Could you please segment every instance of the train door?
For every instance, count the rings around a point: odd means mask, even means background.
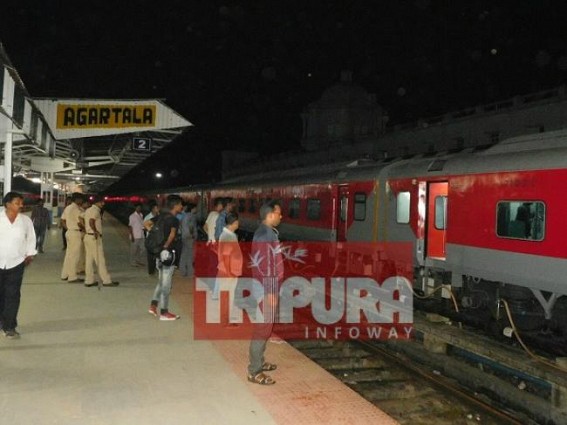
[[[428,184],[428,197],[426,233],[426,243],[427,257],[439,259],[445,259],[446,225],[448,190],[448,182],[437,182]]]
[[[337,216],[337,241],[346,241],[347,239],[348,224],[349,202],[349,189],[348,185],[341,185],[338,192],[339,206],[338,204],[339,210]]]

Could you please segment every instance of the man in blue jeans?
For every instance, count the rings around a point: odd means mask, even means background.
[[[284,270],[282,254],[278,249],[279,245],[278,233],[275,228],[280,224],[282,216],[280,204],[275,200],[263,205],[260,209],[260,217],[262,222],[254,234],[252,246],[252,256],[261,260],[253,270],[254,278],[262,284],[264,290],[262,303],[263,323],[255,323],[249,351],[248,381],[262,385],[274,385],[276,381],[264,372],[276,370],[277,365],[263,361],[267,341],[271,335],[276,316],[277,302],[279,290],[279,283],[283,280]]]
[[[148,230],[159,222],[159,225],[163,228],[165,242],[162,250],[156,261],[158,272],[158,282],[155,289],[148,312],[156,317],[158,316],[158,306],[160,307],[159,318],[162,321],[173,321],[181,317],[173,313],[169,312],[168,307],[173,275],[175,269],[178,265],[182,247],[180,238],[178,237],[179,221],[176,217],[183,209],[182,198],[177,195],[170,195],[167,199],[167,206],[168,210],[144,223],[145,226]]]
[[[30,218],[21,213],[24,203],[23,195],[15,192],[8,192],[3,199],[4,208],[0,213],[0,320],[2,332],[5,337],[11,339],[19,338],[20,334],[16,331],[17,323],[17,315],[19,310],[24,267],[30,264],[37,252],[35,248],[36,244],[36,237],[33,224]]]

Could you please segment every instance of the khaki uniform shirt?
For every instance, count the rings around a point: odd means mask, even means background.
[[[102,221],[100,212],[100,208],[95,204],[90,207],[90,208],[86,210],[84,220],[85,218],[86,233],[89,234],[95,233],[94,232],[90,224],[90,220],[93,219],[95,220],[95,226],[98,233],[102,234]]]
[[[79,206],[76,203],[72,203],[66,207],[60,219],[64,219],[66,222],[67,229],[73,231],[80,230],[79,225],[79,218],[82,212]]]

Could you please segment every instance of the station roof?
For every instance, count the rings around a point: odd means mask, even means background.
[[[0,42],[0,142],[5,141],[9,133],[12,138],[12,162],[13,174],[24,175],[28,178],[41,177],[43,173],[53,173],[53,182],[72,192],[78,184],[83,185],[83,191],[100,192],[123,176],[137,165],[171,142],[192,124],[165,104],[161,99],[124,100],[104,99],[75,99],[33,98],[29,93]]]
[[[55,176],[58,181],[81,181],[92,192],[100,192],[130,171],[134,167],[171,142],[192,124],[158,99],[136,100],[64,99],[47,99],[35,98],[34,102],[47,120],[56,140],[55,157],[64,160],[71,160],[74,166],[72,170],[58,170]]]

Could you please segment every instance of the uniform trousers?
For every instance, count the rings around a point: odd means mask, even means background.
[[[79,258],[77,266],[77,270],[80,274],[81,273],[85,272],[86,252],[86,251],[84,243],[85,235],[83,232],[80,232],[81,236],[81,248],[79,254]]]
[[[66,233],[67,247],[61,275],[61,279],[75,280],[77,279],[77,275],[82,246],[82,233],[77,230],[68,230]]]
[[[109,284],[113,282],[107,270],[105,258],[102,241],[102,237],[95,238],[94,235],[87,234],[85,237],[84,242],[86,253],[86,263],[85,261],[86,271],[85,284],[95,283],[93,263],[96,265],[99,277],[102,280],[103,284]]]

